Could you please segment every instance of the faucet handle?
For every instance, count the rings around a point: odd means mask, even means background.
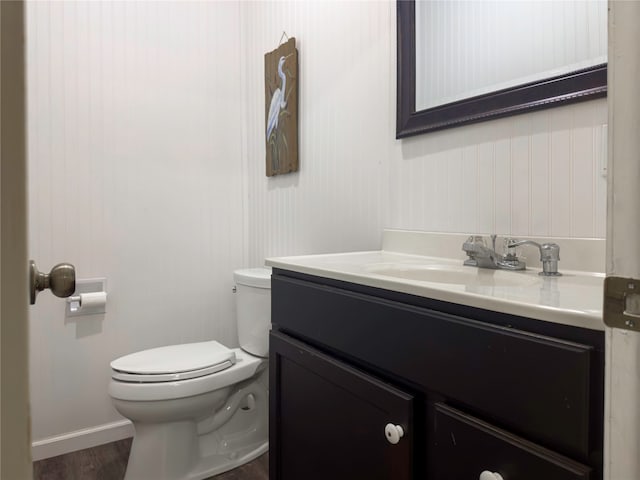
[[[483,247],[486,245],[482,236],[471,235],[467,239],[462,246],[462,250],[468,253],[473,253],[478,251],[478,247],[482,246]]]
[[[462,246],[462,250],[466,253],[468,257],[463,263],[463,265],[470,266],[478,266],[476,258],[476,254],[479,253],[481,248],[484,247],[484,239],[480,236],[471,235],[467,239]]]
[[[501,264],[503,267],[507,267],[509,269],[526,269],[526,264],[520,260],[515,249],[516,245],[511,244],[518,241],[508,237],[504,239],[503,248],[503,252]]]
[[[518,246],[522,244],[522,241],[518,239],[511,237],[506,237],[504,241],[505,248],[512,251]]]
[[[509,237],[504,239],[504,243],[503,245],[505,257],[517,258],[516,247],[520,244],[520,240]]]

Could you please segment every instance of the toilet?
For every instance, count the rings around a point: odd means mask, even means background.
[[[109,386],[109,393],[116,411],[133,422],[135,433],[124,480],[198,480],[222,473],[252,460],[268,450],[268,338],[270,324],[270,285],[271,271],[265,268],[235,270],[238,339],[240,348],[229,348],[216,341],[210,341],[160,347],[127,355],[111,362],[112,376]]]

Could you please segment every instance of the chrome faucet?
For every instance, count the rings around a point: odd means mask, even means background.
[[[509,251],[505,256],[496,252],[496,235],[491,235],[492,247],[486,246],[483,236],[471,236],[463,243],[462,250],[465,251],[469,258],[465,260],[463,264],[467,266],[475,266],[481,268],[513,270],[525,270],[526,264],[518,259],[514,251]]]
[[[526,263],[519,259],[516,254],[515,247],[526,245],[532,245],[538,247],[543,268],[539,275],[548,276],[561,276],[557,269],[559,258],[559,246],[554,243],[546,243],[540,244],[530,240],[524,240],[506,239],[504,244],[506,249],[506,254],[501,254],[496,252],[496,235],[491,235],[491,247],[487,246],[482,236],[471,236],[463,243],[462,250],[470,257],[462,263],[467,266],[474,266],[482,268],[513,270],[524,270],[526,267]]]
[[[560,249],[559,245],[555,243],[546,243],[540,244],[534,241],[528,240],[522,240],[508,239],[505,244],[509,252],[516,247],[524,245],[532,245],[537,247],[540,252],[540,259],[543,269],[540,275],[547,276],[561,276],[562,274],[558,272],[559,251]]]

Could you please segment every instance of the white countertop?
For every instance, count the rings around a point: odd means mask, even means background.
[[[430,298],[443,301],[557,323],[599,330],[606,330],[602,318],[602,310],[604,274],[587,272],[561,270],[563,275],[559,277],[543,277],[538,275],[539,269],[530,268],[520,272],[463,267],[460,259],[445,258],[394,252],[381,250],[377,251],[267,258],[266,265],[276,268]]]

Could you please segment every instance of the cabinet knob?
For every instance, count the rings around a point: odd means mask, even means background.
[[[480,480],[503,480],[503,478],[500,474],[496,472],[492,472],[485,470],[480,474],[479,479]]]
[[[404,431],[402,426],[389,423],[385,426],[385,436],[389,443],[393,444],[397,444],[404,435]]]

